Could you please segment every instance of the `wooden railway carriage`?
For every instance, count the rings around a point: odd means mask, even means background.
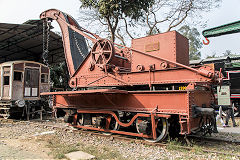
[[[49,91],[50,87],[49,82],[49,68],[45,65],[37,62],[29,61],[10,61],[12,62],[7,62],[0,64],[0,109],[1,107],[0,114],[1,116],[7,118],[10,116],[17,117],[27,116],[28,119],[30,115],[33,115],[38,112],[40,113],[43,109],[41,103],[40,93],[43,92]]]

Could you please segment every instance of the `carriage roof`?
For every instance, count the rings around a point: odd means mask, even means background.
[[[46,65],[38,62],[32,61],[20,60],[16,60],[18,61],[11,61],[0,63],[0,66],[6,66],[15,64],[20,63],[32,63],[41,65],[45,67],[48,67]]]

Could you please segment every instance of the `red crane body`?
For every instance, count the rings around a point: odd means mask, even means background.
[[[167,133],[177,128],[180,134],[189,134],[210,125],[207,122],[214,122],[214,110],[210,108],[213,101],[213,96],[211,92],[211,84],[217,83],[221,77],[219,73],[209,66],[203,66],[199,68],[193,68],[189,67],[189,59],[188,40],[183,36],[175,31],[145,37],[132,40],[132,47],[123,46],[102,38],[80,27],[72,17],[58,10],[52,9],[44,12],[40,15],[41,19],[51,20],[52,19],[57,21],[61,27],[65,54],[67,64],[70,76],[69,86],[76,89],[78,91],[70,91],[43,93],[42,95],[53,95],[53,108],[63,108],[67,112],[66,121],[77,127],[82,128],[142,137],[147,140],[155,142],[164,139]],[[93,45],[91,51],[84,58],[78,67],[74,67],[74,54],[71,49],[70,41],[69,30],[79,34],[92,41]],[[128,127],[135,124],[138,133],[122,131],[119,130],[119,126]]]

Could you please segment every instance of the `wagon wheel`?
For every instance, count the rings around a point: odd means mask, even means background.
[[[120,126],[113,116],[111,118],[111,122],[109,126],[109,129],[112,130],[119,130]],[[77,121],[77,125],[85,126],[84,125],[84,113],[80,113],[79,115],[78,113],[78,117],[76,123]],[[112,134],[107,132],[102,132],[102,133],[107,135]],[[119,118],[118,114],[116,114],[118,118]]]
[[[157,137],[156,139],[142,138],[145,140],[149,142],[154,142],[152,143],[158,142],[164,140],[167,135],[168,131],[169,128],[167,119],[165,118],[158,118],[156,121],[156,126],[157,124],[156,131]],[[141,134],[140,130],[139,129],[139,125],[142,120],[138,119],[136,119],[136,128],[138,133]],[[152,128],[151,126],[147,128],[149,128],[149,130],[147,132],[151,134],[152,134]],[[149,119],[147,119],[150,123],[151,125],[151,120]]]
[[[84,124],[84,118],[83,113],[79,113],[81,114],[78,114],[78,117],[76,123],[77,121],[77,125],[79,125],[83,126]]]
[[[98,40],[93,46],[92,50],[91,51],[93,62],[98,66],[102,68],[105,68],[106,66],[111,60],[114,54],[114,48],[112,42],[106,39],[101,39],[103,40]]]
[[[120,128],[120,126],[116,120],[112,115],[111,117],[111,121],[109,127],[110,130],[119,130]],[[105,135],[110,135],[113,133],[105,132],[101,132]],[[116,115],[120,121],[120,119],[119,115],[117,112]]]
[[[64,122],[69,123],[71,127],[72,124],[73,126],[72,127],[79,130],[82,129],[78,127],[78,125],[82,126],[83,124],[83,113],[77,114],[79,113],[75,113],[75,114],[68,116],[70,117],[64,116]]]

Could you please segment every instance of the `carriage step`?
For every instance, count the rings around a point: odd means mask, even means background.
[[[11,105],[11,103],[0,103],[0,107],[1,105],[4,106]]]
[[[1,109],[5,110],[9,110],[11,108],[0,108],[1,111]]]

